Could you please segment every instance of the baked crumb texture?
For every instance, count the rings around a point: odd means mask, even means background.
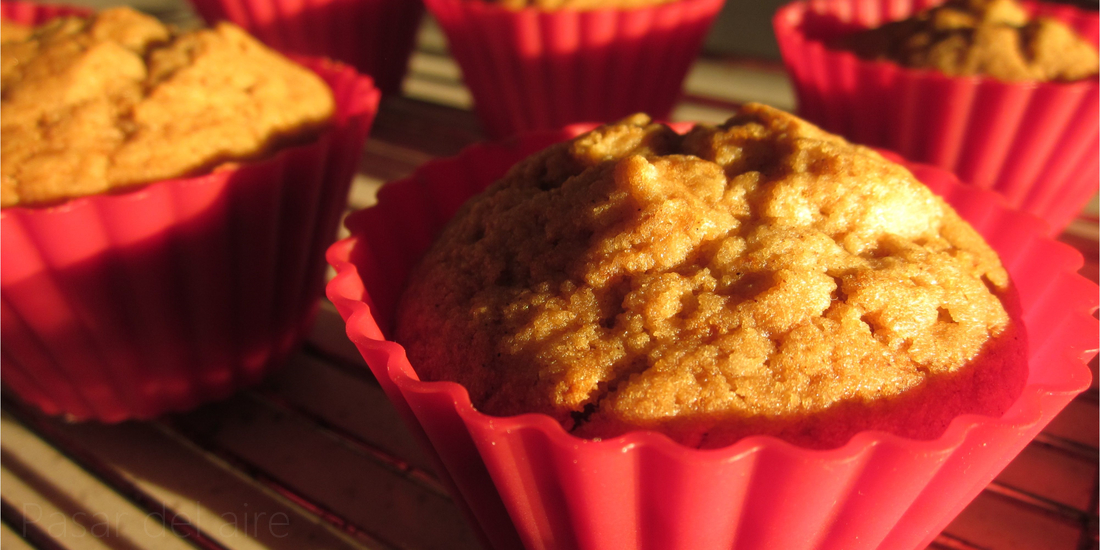
[[[332,115],[335,106],[330,89],[316,75],[269,50],[237,27],[227,23],[178,36],[156,20],[126,8],[110,9],[88,19],[70,17],[55,19],[18,40],[2,41],[2,102],[0,106],[0,145],[3,159],[0,192],[2,206],[37,205],[163,179],[194,175],[227,161],[256,158],[287,142],[312,137]]]
[[[0,43],[25,40],[33,33],[33,27],[21,24],[4,19],[0,19]]]
[[[983,75],[1006,81],[1070,81],[1093,77],[1098,73],[1098,57],[1096,49],[1067,26],[1056,20],[1043,17],[1031,19],[1021,5],[1014,0],[952,0],[940,6],[921,12],[911,18],[840,38],[834,45],[852,51],[862,58],[892,61],[908,67],[934,69],[951,76]]]
[[[657,429],[690,446],[721,446],[750,434],[773,434],[804,445],[824,447],[842,444],[858,430],[876,428],[914,437],[935,437],[961,412],[1001,413],[1017,395],[1026,377],[1022,338],[998,296],[1010,296],[1008,278],[995,253],[968,224],[902,167],[783,112],[749,104],[721,127],[698,126],[683,136],[639,114],[549,148],[524,161],[462,208],[414,273],[399,308],[396,335],[422,379],[457,381],[466,387],[477,409],[492,415],[544,412],[581,437],[607,437],[638,429]]]

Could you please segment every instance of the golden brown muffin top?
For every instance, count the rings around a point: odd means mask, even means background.
[[[1031,20],[1021,5],[1014,0],[951,0],[944,5],[921,12],[910,18],[842,38],[836,45],[867,59],[889,60],[909,67],[935,69],[951,76],[983,75],[1006,81],[1070,81],[1095,76],[1098,71],[1098,57],[1096,49],[1063,23],[1043,16]]]
[[[602,9],[627,9],[644,7],[674,2],[678,0],[485,0],[511,10],[521,10],[527,8],[533,8],[544,11],[568,10],[583,11]]]
[[[227,161],[260,157],[285,142],[311,137],[331,116],[335,107],[331,91],[319,77],[265,47],[231,23],[176,36],[157,20],[125,8],[107,10],[89,19],[70,17],[56,19],[38,28],[24,40],[2,44],[2,102],[0,108],[0,145],[3,159],[0,190],[1,206],[34,205],[109,191],[121,187],[195,174]]]
[[[994,251],[953,210],[902,167],[793,116],[762,105],[750,104],[720,127],[698,126],[683,136],[639,114],[551,147],[514,166],[502,179],[464,205],[415,270],[398,311],[396,335],[422,379],[457,381],[466,387],[476,408],[491,415],[544,412],[582,436],[607,436],[638,428],[656,428],[692,445],[713,426],[732,419],[797,417],[822,411],[837,404],[892,398],[933,378],[962,369],[1010,322],[998,297],[1009,281]]]
[[[4,19],[0,19],[0,43],[25,40],[33,31],[32,27],[24,25]]]

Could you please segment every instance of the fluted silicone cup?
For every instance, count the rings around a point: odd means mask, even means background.
[[[26,25],[38,25],[58,16],[86,16],[92,13],[91,9],[57,4],[41,4],[31,1],[5,1],[0,3],[0,18]]]
[[[370,80],[344,65],[318,59],[299,59],[332,86],[338,109],[331,127],[313,143],[287,149],[263,161],[224,165],[206,176],[161,181],[126,192],[73,199],[52,207],[12,207],[0,211],[0,375],[7,390],[48,413],[74,420],[93,419],[108,422],[151,417],[225,396],[276,367],[301,339],[312,318],[323,287],[324,249],[332,242],[354,172],[380,96]]]
[[[557,128],[580,121],[609,121],[637,112],[646,112],[658,119],[667,118],[681,93],[682,84],[701,47],[704,37],[725,0],[680,0],[658,5],[630,8],[604,8],[586,11],[567,9],[548,11],[531,8],[510,10],[482,0],[424,0],[427,7],[443,29],[451,52],[461,69],[464,80],[473,97],[475,111],[488,134],[500,138],[520,131]]]
[[[284,53],[331,58],[351,65],[364,74],[371,76],[384,94],[399,94],[424,10],[421,0],[189,0],[207,23],[212,24],[220,20],[228,20],[243,28],[266,44]]]
[[[940,2],[933,0],[810,0],[787,4],[776,13],[773,22],[781,53],[796,90],[799,115],[853,141],[894,150],[912,160],[933,164],[954,172],[963,182],[1001,193],[1011,206],[1045,219],[1055,235],[1067,226],[1100,187],[1100,84],[1096,77],[1074,82],[1012,83],[985,77],[949,77],[937,71],[906,68],[890,62],[863,60],[848,52],[831,49],[825,43],[838,36],[904,18]],[[1055,18],[1068,24],[1096,47],[1100,39],[1100,15],[1070,6],[1024,3],[1030,13]]]
[[[346,221],[352,236],[333,245],[326,256],[337,272],[326,291],[347,322],[347,331],[393,403],[439,462],[441,476],[455,491],[456,500],[471,511],[478,527],[494,549],[708,549],[799,550],[911,549],[925,546],[1091,379],[1085,362],[1096,353],[1098,324],[1090,314],[1097,307],[1098,287],[1075,273],[1083,261],[1074,249],[1043,237],[1044,224],[1028,215],[1009,209],[991,192],[960,185],[951,174],[926,165],[908,164],[918,178],[947,199],[997,250],[1018,287],[1030,342],[1028,382],[1019,398],[1001,418],[965,414],[954,420],[940,438],[922,442],[879,432],[860,432],[848,444],[833,450],[804,449],[769,436],[748,437],[729,447],[710,450],[687,448],[657,433],[640,431],[598,442],[574,437],[548,416],[533,413],[501,419],[475,411],[464,388],[452,382],[421,382],[399,343],[388,340],[397,302],[409,272],[460,204],[504,173],[512,164],[551,143],[579,134],[585,127],[473,146],[454,158],[429,162],[409,178],[383,186],[377,205],[355,214]]]

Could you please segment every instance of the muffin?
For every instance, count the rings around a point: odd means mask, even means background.
[[[1095,353],[1098,326],[1090,314],[1097,302],[1098,288],[1075,273],[1082,261],[1078,252],[1044,237],[1041,221],[1006,208],[992,193],[960,185],[950,173],[888,155],[944,199],[996,249],[1019,294],[1022,322],[1028,335],[1028,379],[1019,396],[1001,417],[965,413],[952,421],[942,435],[925,441],[873,430],[859,432],[840,448],[812,449],[770,436],[748,436],[724,448],[694,449],[653,430],[639,430],[600,440],[577,437],[546,413],[503,417],[487,415],[474,408],[466,388],[454,382],[421,380],[403,346],[393,341],[399,298],[417,264],[463,203],[505,175],[514,164],[557,142],[574,138],[592,126],[579,126],[471,147],[456,157],[429,162],[409,178],[383,186],[377,205],[347,218],[351,236],[329,248],[328,259],[338,272],[327,292],[348,324],[348,332],[391,400],[437,462],[440,475],[492,548],[592,549],[650,547],[677,550],[712,548],[844,550],[923,547],[1077,394],[1090,384],[1087,362]],[[687,125],[673,125],[679,134],[688,131]],[[465,345],[451,351],[457,359]]]
[[[290,353],[311,321],[323,276],[322,249],[331,241],[379,95],[370,82],[349,68],[321,60],[300,59],[307,70],[281,59],[282,70],[266,63],[274,54],[230,25],[179,37],[135,12],[111,10],[90,19],[59,18],[35,30],[26,43],[4,43],[3,168],[5,203],[15,203],[0,211],[0,291],[4,303],[0,333],[4,350],[0,370],[6,389],[50,414],[112,422],[186,409],[255,382]],[[48,18],[32,5],[4,2],[3,15],[28,24]],[[257,125],[243,131],[230,106],[275,131],[259,137]],[[260,104],[299,119],[268,119],[251,109]],[[235,52],[262,73],[255,75],[235,64],[229,50]],[[319,93],[319,101],[305,101],[299,91],[305,87]],[[289,106],[267,100],[275,96],[311,105]],[[278,71],[293,75],[298,84],[273,80]],[[8,64],[11,51],[19,54],[19,64]],[[30,97],[28,112],[15,108]],[[203,94],[215,102],[203,107]],[[253,146],[241,146],[243,134]]]
[[[884,4],[854,0],[831,0],[827,2],[797,2],[780,9],[773,22],[783,57],[796,88],[799,114],[824,128],[860,143],[892,149],[913,160],[931,163],[956,173],[963,182],[999,192],[1014,206],[1047,220],[1051,233],[1061,232],[1095,193],[1100,176],[1100,160],[1092,143],[1100,138],[1100,117],[1097,107],[1100,85],[1094,75],[1100,21],[1096,13],[1062,5],[982,0],[950,3],[934,11],[919,13],[928,4],[911,0],[893,0]],[[1075,37],[1054,22],[1060,22],[1080,36]]]
[[[7,20],[0,20],[0,43],[7,42],[21,41],[29,37],[34,28],[28,25],[23,25]]]
[[[572,2],[494,3],[477,0],[429,0],[424,3],[445,32],[450,51],[462,70],[463,78],[472,95],[475,110],[488,135],[500,137],[527,130],[556,128],[572,122],[614,120],[638,111],[646,111],[658,118],[667,118],[680,95],[682,84],[723,1],[704,0],[596,2],[577,0]]]
[[[3,43],[0,145],[4,161],[0,174],[0,207],[41,205],[81,196],[110,192],[145,183],[203,173],[225,162],[261,158],[288,143],[312,141],[334,114],[334,101],[330,89],[317,75],[266,48],[231,23],[176,36],[155,19],[127,8],[114,8],[88,19],[72,17],[55,19],[22,39]]]
[[[1062,22],[1048,17],[1030,18],[1021,5],[1013,0],[951,0],[943,5],[925,10],[906,19],[842,37],[832,46],[851,50],[864,59],[890,61],[907,67],[936,70],[950,76],[986,76],[1005,81],[1073,81],[1097,76],[1098,58],[1096,48],[1088,43]]]
[[[399,307],[395,333],[423,380],[452,380],[466,387],[477,410],[497,417],[534,412],[554,417],[568,431],[586,437],[612,437],[642,428],[659,431],[688,446],[721,447],[750,434],[771,434],[810,447],[836,447],[860,430],[875,429],[926,439],[938,436],[954,417],[969,412],[1000,415],[1016,397],[1026,378],[1025,344],[1000,299],[1012,300],[1007,275],[993,251],[949,207],[897,165],[778,110],[751,103],[719,128],[698,126],[683,136],[639,114],[554,146],[518,164],[504,177],[462,208],[412,275]]]
[[[332,58],[351,65],[364,74],[371,76],[384,94],[399,94],[424,10],[423,4],[418,0],[191,0],[191,4],[206,22],[212,25],[225,19],[240,26],[268,45],[284,53]]]

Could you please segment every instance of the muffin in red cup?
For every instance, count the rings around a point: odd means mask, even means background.
[[[867,1],[859,0],[830,0],[819,2],[796,2],[779,9],[773,21],[781,52],[796,89],[800,115],[853,141],[894,150],[907,158],[936,165],[954,172],[965,183],[994,190],[1006,197],[1010,205],[1046,220],[1052,233],[1060,232],[1097,191],[1100,172],[1096,143],[1100,137],[1100,85],[1095,77],[1074,81],[1007,81],[985,76],[948,76],[936,70],[904,67],[896,63],[862,58],[837,46],[836,39],[908,17],[939,3],[916,0]],[[1029,16],[1051,18],[1066,24],[1095,48],[1100,40],[1100,15],[1066,5],[1022,3]]]
[[[330,120],[306,141],[286,144],[276,152],[248,160],[224,162],[195,176],[168,178],[84,196],[51,198],[44,203],[17,204],[0,210],[2,376],[6,390],[46,412],[75,420],[94,419],[107,422],[150,417],[217,399],[258,380],[291,352],[312,320],[323,279],[322,251],[332,240],[362,146],[376,111],[379,93],[371,81],[347,66],[321,59],[300,58],[299,63],[318,76],[331,93],[335,109]],[[4,2],[4,17],[36,13],[33,9]],[[25,23],[43,20],[20,17]]]
[[[330,247],[327,260],[338,270],[327,291],[348,324],[348,332],[392,401],[437,460],[441,474],[494,548],[801,548],[816,549],[917,548],[928,543],[1070,399],[1090,384],[1087,362],[1096,349],[1096,286],[1074,273],[1081,264],[1080,254],[1043,236],[1043,224],[1029,215],[1008,209],[994,193],[964,186],[942,169],[900,161],[922,182],[947,200],[996,250],[1019,292],[1023,321],[1030,339],[1027,382],[1002,415],[962,414],[930,438],[910,438],[875,430],[861,431],[836,448],[814,449],[765,435],[749,436],[725,447],[702,449],[678,443],[656,431],[637,430],[598,440],[574,436],[550,415],[530,413],[504,417],[486,415],[475,408],[465,387],[450,381],[422,381],[401,344],[392,340],[399,297],[422,256],[464,202],[506,173],[512,165],[551,144],[580,135],[592,126],[573,126],[557,132],[523,135],[509,141],[473,146],[456,157],[428,163],[409,178],[383,187],[377,205],[348,218],[352,236]]]
[[[284,53],[329,58],[349,64],[362,74],[369,75],[384,94],[400,93],[401,88],[424,9],[419,0],[192,0],[192,5],[208,24],[226,19],[240,26],[268,45]]]
[[[646,111],[658,118],[667,118],[681,92],[682,83],[704,40],[706,33],[725,1],[721,0],[679,0],[663,3],[591,3],[578,7],[567,2],[552,10],[534,5],[509,7],[480,0],[428,0],[425,4],[445,32],[450,50],[462,70],[463,78],[473,97],[474,107],[487,133],[498,138],[520,131],[557,128],[573,122],[613,120],[637,111]]]

